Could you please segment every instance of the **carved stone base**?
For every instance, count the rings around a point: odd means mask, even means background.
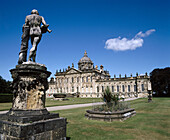
[[[48,88],[48,83],[47,78],[50,76],[51,72],[47,71],[47,69],[44,65],[31,62],[26,62],[23,64],[17,65],[15,69],[11,69],[10,71],[12,75],[13,81],[13,94],[14,94],[12,107],[8,113],[0,115],[0,140],[62,140],[66,139],[66,118],[60,118],[58,113],[54,114],[48,112],[45,107],[45,93]]]
[[[47,69],[44,65],[35,63],[31,62],[33,63],[29,63],[18,65],[17,65],[15,69],[11,69],[10,71],[12,75],[13,81],[13,88],[14,96],[12,109],[22,109],[24,110],[29,109],[43,109],[45,106],[45,93],[48,88],[48,83],[47,78],[50,76],[51,72],[47,71]]]

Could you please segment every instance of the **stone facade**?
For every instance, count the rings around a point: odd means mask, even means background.
[[[108,71],[104,70],[104,67],[101,65],[99,70],[97,65],[95,68],[94,65],[90,58],[88,57],[86,51],[83,56],[78,63],[78,69],[74,69],[74,64],[73,63],[71,68],[69,65],[67,69],[63,69],[63,71],[56,71],[55,78],[56,79],[52,78],[51,79],[49,83],[49,89],[47,92],[47,97],[51,96],[55,93],[63,93],[68,94],[79,93],[81,98],[82,97],[101,97],[101,95],[107,86],[108,87],[110,88],[111,92],[118,94],[119,94],[120,97],[123,96],[126,98],[137,97],[147,97],[148,95],[148,86],[149,88],[151,84],[150,82],[150,78],[147,74],[147,73],[144,75],[140,75],[136,74],[136,76],[132,76],[128,77],[127,76],[121,77],[121,75],[120,74],[118,79],[114,74],[114,78],[111,78],[111,77]]]

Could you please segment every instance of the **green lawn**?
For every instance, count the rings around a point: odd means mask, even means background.
[[[131,103],[131,107],[136,109],[137,115],[123,122],[106,122],[86,119],[84,116],[86,110],[91,108],[92,107],[84,108],[79,108],[67,110],[57,111],[55,111],[60,113],[60,117],[66,117],[68,122],[67,129],[67,137],[71,137],[72,140],[120,140],[124,139],[125,140],[129,139],[142,140],[169,140],[170,138],[170,98],[154,98],[152,103],[148,103],[146,99],[140,99],[132,101],[130,101]]]
[[[46,107],[53,106],[60,106],[65,105],[80,104],[91,103],[95,102],[99,102],[103,101],[99,98],[67,98],[70,100],[61,101],[51,100],[51,98],[47,98],[46,101]]]
[[[59,106],[66,105],[79,104],[90,103],[103,101],[99,98],[67,98],[70,100],[62,101],[50,100],[53,98],[47,98],[46,101],[46,107],[53,106]],[[7,110],[8,110],[12,107],[12,103],[0,103],[0,111]]]

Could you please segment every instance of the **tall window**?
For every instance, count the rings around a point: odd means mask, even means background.
[[[117,84],[117,92],[119,92],[119,86]]]
[[[135,84],[134,87],[134,91],[137,91],[137,88]]]
[[[123,84],[122,87],[122,92],[125,92],[125,88]]]
[[[99,86],[97,86],[97,92],[99,92]]]
[[[79,87],[77,87],[77,92],[79,92]]]
[[[77,77],[77,84],[79,81],[79,77]]]
[[[72,87],[72,92],[74,92],[74,87]]]
[[[84,82],[84,77],[82,77],[82,82]]]
[[[86,82],[88,82],[88,77],[86,77]]]
[[[128,92],[130,92],[130,85],[128,85]]]
[[[86,93],[90,92],[88,90],[88,86],[86,86]]]
[[[114,92],[114,86],[112,86],[112,92]]]
[[[67,77],[67,84],[69,80],[68,79]]]
[[[92,75],[91,77],[91,83],[92,81]]]
[[[104,92],[104,86],[102,86],[102,92]]]
[[[92,85],[90,88],[90,93],[92,93]]]
[[[141,88],[143,92],[144,90],[144,84],[141,84]]]
[[[74,82],[74,78],[72,76],[72,84]]]
[[[67,88],[67,94],[68,92],[68,86]]]

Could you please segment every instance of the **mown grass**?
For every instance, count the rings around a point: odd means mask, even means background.
[[[68,105],[79,104],[92,103],[96,102],[100,102],[103,101],[99,98],[66,98],[70,100],[61,101],[57,101],[50,98],[47,98],[46,101],[46,107],[53,106],[59,106]]]
[[[131,107],[135,109],[137,113],[136,116],[122,122],[105,122],[92,120],[88,120],[88,119],[84,117],[84,115],[87,109],[91,109],[91,107],[85,108],[81,108],[66,110],[57,111],[55,112],[59,112],[61,117],[66,117],[68,122],[67,129],[67,137],[71,137],[72,140],[123,140],[128,139],[143,140],[166,140],[170,139],[170,98],[154,98],[152,103],[148,103],[146,99],[140,99],[132,101],[130,101],[131,103]]]
[[[68,98],[69,100],[64,101],[60,101],[52,100],[52,98],[47,98],[46,101],[45,105],[47,106],[45,107],[56,106],[70,105],[75,104],[81,104],[90,103],[103,101],[99,98]],[[12,107],[12,103],[0,103],[0,111],[7,110],[8,110]]]

